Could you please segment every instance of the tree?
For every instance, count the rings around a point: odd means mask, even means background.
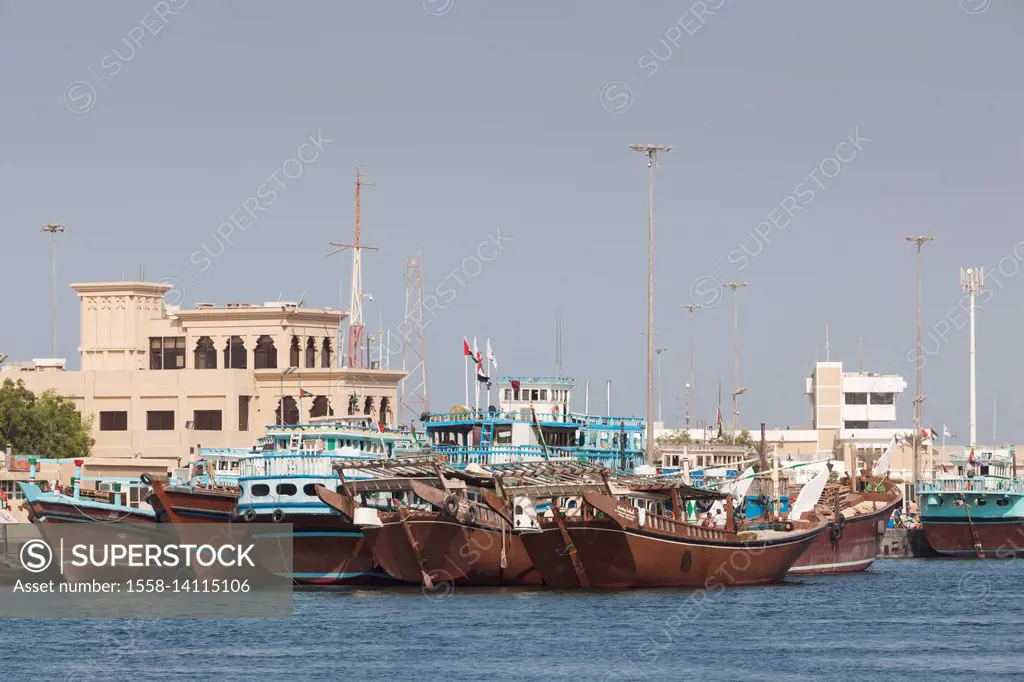
[[[94,443],[91,433],[92,418],[85,419],[78,413],[72,400],[48,390],[37,396],[24,386],[24,382],[6,379],[0,387],[0,444],[12,444],[16,452],[38,455],[45,458],[85,457]]]
[[[660,436],[657,440],[658,443],[664,445],[687,445],[693,442],[688,430],[682,430],[681,432],[673,435]]]
[[[753,441],[750,433],[748,429],[743,429],[740,433],[735,439],[735,444],[738,445],[753,446]]]

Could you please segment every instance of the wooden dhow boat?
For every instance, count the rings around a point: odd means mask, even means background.
[[[519,537],[513,533],[511,509],[491,491],[473,485],[481,482],[473,472],[486,473],[475,464],[463,470],[446,465],[442,459],[401,459],[372,461],[356,465],[350,462],[336,463],[335,468],[342,482],[335,491],[320,485],[316,491],[321,500],[361,530],[368,549],[378,564],[395,579],[432,588],[437,583],[472,586],[541,585],[541,579]]]

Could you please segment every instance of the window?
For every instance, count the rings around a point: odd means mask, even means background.
[[[507,402],[508,401],[512,399],[512,394],[511,389],[504,389],[504,398]]]
[[[867,393],[844,393],[845,404],[850,405],[867,405]]]
[[[267,335],[262,335],[257,341],[254,353],[254,369],[270,369],[277,368],[277,350],[272,338]]]
[[[185,337],[150,337],[150,369],[158,370],[185,369]]]
[[[198,339],[194,353],[194,364],[196,369],[217,369],[217,355],[212,338],[205,336]]]
[[[315,368],[316,343],[314,338],[310,337],[307,340],[305,352],[305,368]],[[298,364],[294,365],[298,367]]]
[[[315,396],[310,411],[310,417],[334,416],[334,413],[327,396],[320,396]]]
[[[231,336],[227,343],[224,352],[224,360],[223,367],[229,369],[247,369],[247,357],[244,342],[240,336]]]
[[[193,417],[195,430],[202,431],[222,431],[222,414],[221,410],[194,410]]]
[[[300,349],[300,342],[298,336],[293,336],[291,343],[289,357],[289,367],[299,367]]]
[[[281,483],[276,486],[276,491],[278,495],[285,496],[290,496],[295,495],[297,491],[297,487],[293,484],[289,483]]]
[[[844,421],[844,429],[869,429],[869,422],[865,421]]]
[[[895,402],[895,393],[878,393],[872,392],[870,395],[870,403],[873,405],[893,405]]]
[[[263,497],[269,495],[270,490],[268,484],[256,484],[252,486],[252,497]]]
[[[174,430],[174,411],[147,411],[147,430],[153,431],[170,430]]]
[[[275,420],[277,424],[297,424],[299,421],[299,410],[295,399],[291,396],[284,396],[283,401],[279,400],[278,407],[275,412]],[[284,403],[283,418],[282,416],[281,403]]]
[[[243,432],[249,430],[249,412],[251,396],[238,396],[238,431]]]
[[[540,395],[539,400],[544,401],[548,400],[547,399],[547,390],[545,389],[541,389],[539,393],[540,393]]]
[[[102,411],[99,413],[100,419],[99,427],[101,431],[127,431],[127,411]]]
[[[330,368],[332,365],[332,352],[331,343],[329,338],[324,338],[322,343],[321,360],[321,368]]]
[[[312,483],[308,483],[303,488],[303,493],[308,496],[312,497],[316,497],[316,484]]]

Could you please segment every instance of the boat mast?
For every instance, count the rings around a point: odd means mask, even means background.
[[[352,244],[330,243],[335,249],[329,256],[348,249],[352,250],[353,259],[348,326],[347,367],[363,367],[364,363],[362,348],[364,327],[363,322],[362,300],[364,296],[362,290],[361,265],[361,251],[365,249],[378,252],[379,248],[363,245],[361,239],[361,189],[363,185],[372,186],[376,183],[363,181],[361,174],[362,166],[358,165],[356,169],[354,215],[354,238]],[[342,357],[341,348],[336,356]]]

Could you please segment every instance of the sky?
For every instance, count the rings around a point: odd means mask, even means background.
[[[1024,5],[1010,0],[815,2],[475,2],[452,0],[276,3],[244,0],[86,3],[0,0],[0,178],[4,211],[0,225],[0,351],[16,359],[50,356],[50,242],[41,224],[65,223],[58,245],[59,353],[76,366],[79,313],[71,282],[139,279],[172,283],[169,303],[304,300],[309,307],[347,307],[351,256],[326,257],[330,243],[352,239],[354,168],[364,164],[363,242],[381,250],[363,253],[366,325],[396,329],[404,317],[404,258],[422,251],[425,295],[434,296],[426,327],[430,405],[435,412],[463,402],[462,338],[490,339],[502,374],[549,375],[555,372],[556,317],[562,318],[564,373],[577,379],[576,409],[589,380],[592,412],[604,411],[604,382],[611,381],[612,413],[644,414],[645,400],[648,172],[631,143],[671,144],[655,171],[655,328],[662,361],[664,422],[683,424],[689,367],[688,314],[679,306],[695,302],[695,418],[714,419],[721,378],[725,419],[733,383],[733,296],[720,283],[747,282],[738,295],[742,424],[793,427],[811,422],[804,381],[829,344],[829,358],[872,371],[905,374],[909,386],[897,412],[909,426],[915,389],[915,251],[904,235],[935,235],[921,250],[925,423],[963,438],[967,432],[968,334],[960,267],[985,267],[987,281],[977,309],[978,434],[983,443],[993,436],[993,404],[997,402],[996,440],[1023,439],[1020,353],[1024,244],[1018,204],[1024,156],[1021,134]]]

